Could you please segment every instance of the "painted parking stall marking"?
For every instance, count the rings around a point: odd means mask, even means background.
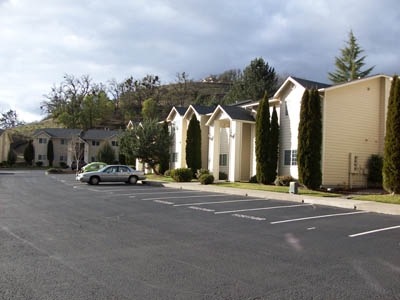
[[[186,206],[199,205],[219,204],[230,203],[243,202],[262,201],[267,201],[270,199],[260,198],[253,198],[255,199],[250,199],[232,200],[221,201],[205,202],[191,203],[179,204],[175,204],[174,207]]]
[[[209,209],[201,207],[193,206],[189,206],[190,209],[202,211],[209,212],[213,212],[216,210],[210,209]]]
[[[232,216],[233,216],[241,218],[249,219],[259,221],[264,221],[267,219],[265,218],[252,216],[248,215],[240,214],[232,214]]]
[[[301,218],[284,220],[272,222],[269,223],[272,224],[277,224],[293,222],[308,220],[312,219],[316,219],[332,217],[336,217],[343,216],[360,214],[369,213],[368,211],[356,211],[358,212],[353,212],[334,214],[324,215],[316,216]]]
[[[252,211],[266,210],[279,209],[287,208],[300,207],[307,206],[311,206],[314,204],[298,204],[294,205],[288,205],[280,206],[266,207],[258,208],[242,209],[238,210],[222,211],[215,212],[215,214],[226,214],[239,212]]]
[[[167,201],[159,200],[154,200],[154,202],[162,204],[171,205],[175,203]]]
[[[399,226],[395,226],[383,228],[373,230],[359,233],[349,235],[349,237],[356,237],[365,235],[372,234],[379,232],[391,230],[398,229],[400,229],[400,224]]]
[[[142,201],[163,200],[166,199],[172,199],[187,198],[185,199],[191,198],[208,197],[226,197],[226,195],[222,194],[210,194],[208,195],[202,195],[186,196],[182,196],[164,197],[146,198],[142,199]]]

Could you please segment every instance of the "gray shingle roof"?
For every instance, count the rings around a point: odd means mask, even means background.
[[[184,115],[187,109],[186,107],[182,107],[176,106],[174,107],[178,112],[182,117]]]
[[[236,120],[249,121],[254,122],[255,120],[250,111],[240,107],[233,106],[221,105],[221,106],[226,113],[228,114],[231,119]]]
[[[198,105],[192,105],[192,106],[196,111],[198,113],[201,115],[206,115],[213,112],[215,109],[215,107],[211,107]]]
[[[44,129],[39,129],[34,132],[33,136],[35,136],[43,132],[47,133],[50,136],[56,138],[71,138],[72,136],[76,136],[82,131],[79,129],[75,129],[57,128],[42,128]]]
[[[304,79],[291,76],[291,77],[303,86],[308,89],[317,88],[315,89],[326,88],[330,86],[332,86],[331,85],[314,81]]]
[[[70,139],[68,138],[77,137],[81,133],[81,138],[86,139],[106,139],[112,136],[117,135],[121,132],[117,130],[106,130],[94,129],[90,129],[86,131],[83,131],[79,129],[52,128],[45,128],[36,130],[33,136],[35,136],[43,132],[47,133],[50,137],[57,138]]]
[[[83,133],[82,138],[86,140],[91,139],[91,140],[98,139],[106,139],[111,137],[120,133],[120,131],[116,130],[109,130],[93,129],[89,129]]]

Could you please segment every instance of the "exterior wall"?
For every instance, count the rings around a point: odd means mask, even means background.
[[[208,146],[209,140],[209,127],[205,125],[207,122],[209,118],[209,116],[205,116],[204,115],[200,116],[201,141],[201,151],[202,167],[203,169],[207,169],[208,161],[208,152],[209,144]]]
[[[340,186],[353,187],[366,186],[366,178],[367,174],[366,163],[371,154],[383,154],[385,119],[385,110],[390,89],[390,80],[382,77],[378,77],[370,80],[366,80],[356,83],[326,90],[323,105],[323,151],[322,162],[323,186]]]
[[[115,160],[118,161],[119,159],[119,147],[117,146],[119,141],[118,137],[114,136],[106,140],[87,140],[85,144],[84,160],[88,163],[95,161],[98,161],[97,157],[99,150],[103,147],[105,143],[109,143],[112,148],[114,149],[115,153]],[[113,147],[112,142],[116,142],[115,143]],[[96,144],[98,143],[99,145]]]
[[[171,158],[174,156],[173,153],[177,153],[176,154],[177,161],[171,161],[170,165],[170,169],[173,169],[186,167],[185,150],[186,138],[186,134],[187,128],[184,128],[185,124],[183,121],[183,117],[178,114],[175,114],[175,117],[171,123],[171,128],[173,135],[172,145],[170,150]]]
[[[7,161],[7,157],[10,149],[11,143],[8,133],[5,130],[0,136],[0,162]]]
[[[289,89],[289,86],[282,94],[280,98],[281,103],[278,112],[279,113],[280,127],[280,138],[278,170],[278,175],[290,175],[295,178],[298,178],[298,170],[297,165],[285,165],[284,161],[285,159],[285,150],[297,150],[298,140],[298,127],[300,119],[300,113],[301,101],[305,88],[299,85],[293,85]]]
[[[220,129],[220,137],[219,150],[219,154],[222,155],[226,154],[227,156],[227,163],[224,167],[224,165],[220,165],[220,158],[219,156],[215,158],[217,161],[219,165],[219,172],[223,172],[229,175],[230,155],[230,141],[229,134],[230,130],[229,127],[223,127],[221,128]]]
[[[51,140],[53,141],[54,157],[53,166],[59,166],[61,162],[65,162],[63,163],[67,164],[68,156],[68,144],[69,140],[56,138],[52,138]],[[36,152],[35,150],[35,154],[36,156]],[[46,152],[47,154],[47,149]]]
[[[43,161],[43,166],[48,166],[47,153],[47,144],[50,139],[50,138],[47,134],[43,133],[42,133],[38,135],[33,139],[33,144],[35,155],[33,163],[34,162],[35,163],[39,161]],[[46,139],[46,143],[39,143],[40,138],[41,139]],[[56,152],[54,152],[55,154],[56,156]]]
[[[255,126],[252,124],[247,123],[243,123],[242,126],[242,140],[240,144],[241,144],[241,153],[239,162],[240,164],[240,180],[243,181],[249,181],[251,174],[252,149],[251,145],[252,143],[251,132],[251,128]]]

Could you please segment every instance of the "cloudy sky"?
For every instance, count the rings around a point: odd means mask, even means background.
[[[190,78],[196,80],[234,68],[244,69],[254,58],[261,57],[280,74],[296,76],[327,83],[327,72],[334,71],[334,57],[339,55],[347,39],[349,30],[353,30],[359,44],[365,51],[367,66],[376,66],[373,72],[391,75],[400,71],[399,53],[400,21],[399,0],[288,0],[284,1],[266,0],[57,0],[0,0],[0,113],[15,109],[20,120],[30,122],[44,117],[40,109],[40,104],[53,85],[61,82],[65,73],[79,77],[87,74],[91,76],[94,82],[106,82],[111,79],[122,81],[130,76],[139,80],[147,74],[159,75],[163,84],[174,82],[177,73],[186,72]]]

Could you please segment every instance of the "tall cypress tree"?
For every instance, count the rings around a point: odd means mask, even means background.
[[[321,155],[322,139],[322,122],[321,101],[318,90],[313,88],[310,93],[310,133],[309,135],[310,139],[310,156],[309,158],[310,176],[306,186],[312,189],[319,188],[322,182],[321,160],[322,154]]]
[[[398,76],[393,76],[389,99],[388,108],[387,112],[386,131],[384,150],[383,175],[383,187],[389,192],[393,194],[400,194],[400,81]]]
[[[47,145],[47,158],[49,162],[49,166],[51,167],[53,166],[54,156],[54,149],[52,140],[49,140],[48,144]]]
[[[271,119],[270,132],[270,136],[269,140],[270,146],[270,159],[269,157],[270,164],[268,170],[268,177],[267,181],[272,182],[276,179],[277,171],[278,160],[279,138],[279,128],[278,117],[276,109],[274,105]]]
[[[300,120],[298,132],[298,148],[297,157],[299,177],[299,181],[308,188],[313,189],[317,188],[322,184],[321,161],[322,131],[322,123],[321,100],[317,89],[310,90],[306,90],[303,95],[302,100],[300,114]]]
[[[270,145],[269,141],[270,137],[270,122],[269,103],[267,98],[267,94],[265,91],[264,98],[260,102],[257,110],[256,121],[256,172],[257,182],[265,184],[270,183],[270,179],[268,175],[269,162],[270,158]]]
[[[32,162],[34,158],[34,146],[33,148],[32,140],[29,140],[28,144],[24,151],[24,158],[25,162],[29,165],[32,165]]]
[[[186,144],[186,161],[188,168],[192,169],[194,175],[199,168],[200,170],[202,164],[201,159],[201,131],[200,124],[194,113],[188,125]]]
[[[298,138],[297,159],[299,182],[304,184],[304,182],[309,176],[309,160],[308,162],[309,155],[309,144],[310,140],[309,133],[309,119],[310,115],[309,110],[310,94],[308,89],[306,89],[303,94],[301,102],[300,115],[300,120],[298,128]]]

